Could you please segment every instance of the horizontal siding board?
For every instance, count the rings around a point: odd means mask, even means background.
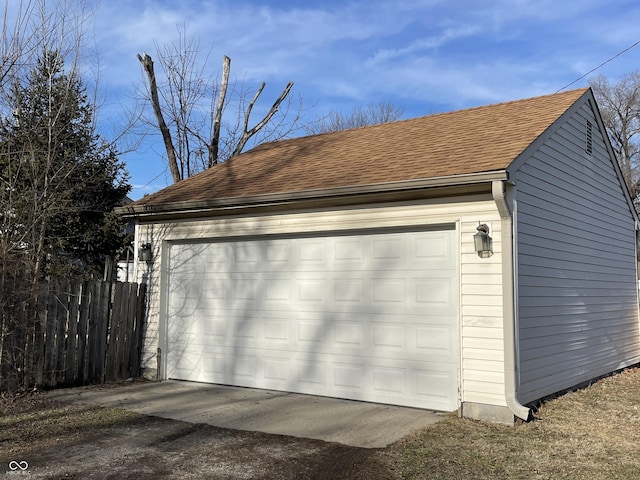
[[[616,301],[612,295],[607,295],[603,291],[589,293],[585,291],[580,292],[576,291],[571,295],[563,295],[562,289],[556,289],[557,291],[550,294],[546,293],[546,300],[539,288],[528,288],[526,294],[519,296],[518,302],[520,306],[524,308],[531,307],[565,307],[569,308],[576,307],[583,307],[587,308],[592,312],[602,306],[609,304],[617,307],[622,310],[626,307],[629,308],[635,303],[628,299]]]
[[[523,169],[531,178],[530,182],[525,186],[527,193],[532,193],[536,190],[555,188],[558,197],[568,201],[572,200],[571,192],[577,189],[589,188],[590,198],[575,199],[578,205],[583,205],[592,198],[598,203],[616,202],[622,206],[624,198],[612,199],[607,196],[607,192],[616,191],[622,194],[622,190],[615,178],[611,177],[608,169],[603,168],[600,164],[593,164],[592,157],[581,157],[581,163],[579,171],[574,165],[567,164],[563,155],[555,155],[543,147],[536,155],[536,164],[529,165]],[[598,206],[596,211],[602,213],[602,207]],[[619,215],[615,211],[613,215]]]
[[[560,240],[578,245],[595,247],[608,246],[603,252],[613,251],[617,248],[623,248],[628,245],[623,240],[629,236],[629,230],[621,225],[616,229],[603,227],[599,224],[594,225],[593,217],[589,215],[579,219],[577,214],[565,210],[563,215],[555,206],[556,211],[545,211],[523,201],[519,206],[523,209],[518,211],[518,220],[522,227],[522,232],[543,238],[542,233],[550,232],[558,235]]]
[[[478,288],[498,286],[498,287],[502,288],[502,279],[500,275],[496,275],[472,274],[463,273],[461,276],[461,283],[469,286],[470,289],[472,285]]]
[[[582,248],[577,244],[574,251],[563,251],[559,248],[546,248],[542,245],[534,245],[523,242],[519,247],[519,251],[523,256],[538,257],[544,257],[548,259],[572,263],[585,263],[585,259],[590,265],[601,266],[609,266],[624,271],[628,263],[629,254],[633,254],[633,249],[621,249],[614,252],[608,252],[604,249],[604,245],[601,249],[602,255],[593,255],[596,248],[590,249],[587,247]],[[563,245],[562,240],[559,240],[554,246],[559,247]],[[545,242],[550,242],[546,239]]]
[[[492,405],[501,406],[506,406],[504,392],[493,394],[489,394],[482,392],[476,392],[469,389],[465,399],[466,402]]]
[[[629,269],[624,269],[628,271],[619,272],[621,270],[611,267],[594,265],[590,263],[565,261],[561,262],[544,257],[539,257],[519,255],[519,266],[521,275],[528,275],[527,267],[536,268],[543,267],[549,270],[548,276],[562,276],[566,271],[568,275],[580,273],[590,274],[599,274],[606,278],[610,277],[612,278],[618,275],[623,275],[629,278]]]
[[[536,325],[539,318],[547,316],[556,318],[561,317],[561,324],[568,322],[572,316],[582,317],[586,320],[598,322],[603,314],[608,314],[612,312],[616,312],[619,318],[635,318],[629,312],[635,309],[637,304],[628,302],[624,304],[620,304],[612,303],[604,305],[551,305],[540,303],[541,305],[526,307],[519,305],[520,309],[519,319],[521,328],[526,328],[531,324]],[[625,305],[628,308],[622,309]]]
[[[500,283],[494,284],[488,284],[480,282],[475,283],[469,283],[466,289],[465,294],[471,296],[484,296],[501,297],[502,293],[502,286]]]
[[[520,281],[520,285],[534,287],[542,286],[559,288],[561,287],[576,288],[580,287],[585,288],[602,288],[609,290],[629,289],[629,281],[632,276],[632,272],[625,275],[608,278],[606,284],[603,284],[601,275],[585,276],[581,274],[576,274],[570,277],[557,278],[545,276],[547,269],[541,268],[537,271],[532,268],[527,268],[528,276],[523,276]]]
[[[576,176],[568,176],[561,181],[556,175],[556,171],[561,169],[554,170],[555,167],[560,167],[564,164],[553,159],[548,159],[543,156],[538,157],[539,161],[535,167],[531,167],[525,171],[530,177],[530,181],[519,190],[537,199],[544,200],[542,193],[554,187],[557,198],[571,203],[573,197],[572,192],[576,189],[589,188],[590,197],[574,199],[575,203],[568,204],[567,208],[578,212],[580,207],[593,203],[594,213],[606,214],[606,205],[613,203],[620,207],[621,211],[614,211],[610,213],[615,220],[623,220],[625,211],[629,209],[624,198],[618,199],[608,197],[606,193],[615,188],[622,194],[622,190],[611,179],[607,183],[609,188],[605,188],[602,183],[604,173],[600,172],[593,174],[589,182],[580,181]],[[585,180],[584,172],[580,175],[580,180]]]
[[[527,403],[531,402],[552,393],[576,386],[582,383],[617,370],[630,366],[640,361],[640,356],[635,355],[635,352],[623,352],[623,359],[619,361],[619,356],[609,357],[597,363],[582,363],[578,366],[572,369],[566,370],[558,370],[551,374],[543,378],[520,384],[523,388],[524,392],[521,396],[520,401]]]
[[[575,215],[569,214],[563,216],[557,212],[549,213],[536,209],[534,205],[528,205],[523,202],[521,206],[525,209],[518,212],[518,221],[522,228],[522,232],[536,237],[543,238],[550,233],[558,235],[566,242],[584,246],[598,247],[605,246],[609,247],[601,250],[605,252],[627,247],[623,240],[629,237],[630,231],[622,226],[617,229],[600,229],[600,225],[594,225],[593,218],[583,221],[575,221]]]
[[[633,318],[632,316],[622,317],[618,316],[607,318],[607,314],[602,314],[603,319],[596,323],[587,323],[578,316],[561,318],[561,322],[545,325],[537,325],[533,327],[522,328],[520,338],[521,344],[528,339],[543,337],[555,336],[559,337],[563,333],[569,335],[584,332],[588,332],[592,333],[599,329],[617,329],[621,327],[628,328],[631,333],[634,327],[631,325]]]
[[[471,367],[471,366],[476,364],[477,361],[491,362],[500,365],[499,369],[503,369],[503,350],[492,350],[484,348],[466,348],[465,352],[465,356],[463,360],[463,366]]]
[[[464,385],[465,391],[476,392],[481,392],[482,394],[486,394],[493,395],[497,397],[504,396],[504,384],[499,382],[493,383],[484,381],[466,380],[465,378]],[[465,398],[466,402],[468,400]]]
[[[628,235],[628,230],[621,224],[616,225],[612,223],[613,219],[609,216],[609,221],[594,222],[593,212],[579,212],[567,209],[560,211],[551,203],[546,200],[537,200],[531,197],[529,202],[521,202],[519,206],[522,210],[518,211],[523,218],[518,219],[525,225],[530,225],[538,229],[546,229],[554,232],[572,235],[580,242],[587,242],[597,240],[615,242],[612,246],[625,246],[617,240],[619,235]],[[559,231],[558,227],[565,227]]]
[[[530,360],[531,372],[537,369],[542,369],[555,368],[559,365],[564,369],[569,370],[584,363],[592,363],[596,364],[603,360],[605,360],[611,355],[611,351],[606,349],[594,354],[591,348],[582,348],[573,350],[570,355],[563,355],[559,353],[537,356]],[[625,351],[633,354],[638,345],[629,345],[625,347]],[[530,373],[529,374],[530,379],[536,379],[539,377]],[[526,377],[522,377],[526,381]]]
[[[622,281],[629,289],[629,282],[634,278],[635,273],[626,269],[622,272],[618,270],[612,269],[606,272],[593,268],[589,265],[566,263],[558,266],[558,262],[554,262],[540,258],[539,261],[531,257],[521,257],[521,262],[518,264],[521,269],[521,278],[527,279],[521,285],[525,286],[530,285],[539,285],[540,279],[547,278],[554,279],[554,281],[561,281],[565,278],[568,285],[571,282],[582,280],[592,282],[597,281],[603,284],[606,282],[612,281],[619,285]]]
[[[476,316],[479,312],[486,316],[492,316],[496,318],[502,318],[503,312],[502,306],[488,306],[484,305],[480,306],[474,304],[462,303],[462,315],[464,319],[470,316]]]
[[[504,370],[502,360],[496,360],[494,361],[482,359],[465,359],[463,362],[463,367],[466,373],[466,378],[470,380],[477,380],[482,377],[478,375],[483,375],[487,372],[497,375],[500,382],[503,382]]]
[[[464,299],[465,304],[470,305],[477,307],[483,307],[485,306],[502,308],[502,295],[497,295],[465,294]]]
[[[584,183],[597,182],[601,184],[603,188],[617,184],[609,175],[609,168],[611,164],[608,159],[603,162],[599,161],[607,156],[607,152],[602,149],[589,156],[584,150],[584,142],[579,146],[574,145],[568,140],[575,128],[565,125],[565,127],[557,130],[553,138],[548,139],[546,143],[536,152],[536,158],[560,163],[557,168],[561,177],[580,184]],[[581,160],[574,165],[566,161],[567,158]],[[602,180],[598,180],[599,175],[607,176]],[[584,132],[584,124],[579,134]]]
[[[465,326],[463,329],[463,335],[466,337],[472,337],[478,339],[503,339],[503,333],[502,329],[497,328],[493,328],[473,327]]]
[[[572,269],[589,271],[594,267],[608,266],[618,268],[623,275],[628,274],[628,258],[634,254],[634,249],[627,247],[606,251],[606,245],[600,244],[594,244],[591,248],[567,241],[567,237],[562,234],[552,249],[536,243],[540,234],[554,235],[548,231],[536,230],[536,236],[531,236],[520,244],[519,252],[525,265],[533,267],[538,265],[537,260],[541,259],[547,262],[551,261],[555,262],[561,261],[570,266],[576,264]],[[568,250],[573,246],[573,250],[565,251],[566,255],[562,256],[563,248]],[[545,243],[549,240],[542,240],[538,243]]]
[[[463,329],[470,327],[478,327],[498,329],[502,329],[503,327],[501,318],[497,317],[474,315],[476,316],[466,316],[464,324]]]
[[[494,280],[490,280],[491,283],[495,283],[499,278],[501,282],[502,266],[497,262],[490,262],[480,263],[482,262],[469,261],[468,258],[463,258],[462,266],[463,270],[463,275],[485,276],[487,277],[495,275]]]
[[[488,351],[491,350],[498,352],[503,352],[504,350],[503,339],[463,337],[462,344],[465,353],[467,349],[479,350],[484,349]]]
[[[586,328],[581,331],[563,332],[561,336],[560,334],[532,337],[520,339],[520,351],[521,359],[525,360],[542,357],[555,353],[566,355],[572,350],[577,350],[591,346],[599,346],[591,352],[595,354],[600,352],[595,350],[607,349],[609,345],[618,345],[617,341],[623,340],[633,333],[633,328],[619,325],[615,328]],[[624,343],[621,347],[625,347]],[[637,341],[632,344],[637,344]]]
[[[522,332],[526,332],[533,329],[546,329],[551,326],[560,325],[565,325],[568,329],[573,325],[580,325],[584,329],[585,320],[581,314],[568,314],[564,313],[554,316],[544,312],[539,312],[535,309],[527,309],[531,314],[525,318],[527,319],[526,325],[521,328]],[[612,321],[627,323],[633,323],[634,315],[630,309],[626,309],[624,315],[619,314],[621,309],[609,306],[598,310],[599,323],[605,324]]]
[[[634,219],[600,132],[594,131],[594,151],[591,156],[584,152],[585,119],[597,125],[591,108],[586,103],[528,159],[524,161],[515,175],[517,207],[515,218],[517,231],[518,315],[519,401],[530,401],[555,392],[628,364],[639,357],[640,343],[638,328],[638,287],[636,277]]]

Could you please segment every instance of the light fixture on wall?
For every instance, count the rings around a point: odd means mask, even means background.
[[[480,224],[477,228],[477,232],[474,236],[474,242],[475,248],[480,258],[489,258],[493,253],[492,239],[489,233],[489,229],[488,225],[484,224]]]
[[[139,248],[138,255],[138,257],[140,261],[144,261],[148,263],[152,263],[152,257],[151,244],[149,243],[142,243]]]

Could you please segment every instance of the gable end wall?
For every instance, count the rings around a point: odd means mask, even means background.
[[[516,203],[515,210],[517,281],[517,314],[519,341],[519,385],[518,398],[521,403],[527,403],[640,361],[640,345],[638,329],[638,299],[634,220],[614,169],[610,162],[607,149],[593,112],[588,103],[584,102],[567,121],[529,158],[523,163],[515,175]],[[593,151],[591,155],[585,153],[585,132],[587,119],[593,124]]]

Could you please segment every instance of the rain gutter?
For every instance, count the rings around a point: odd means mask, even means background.
[[[492,184],[492,194],[501,218],[502,271],[503,283],[503,321],[504,343],[504,361],[505,395],[507,405],[514,415],[526,421],[530,419],[532,413],[531,409],[521,404],[517,398],[517,376],[516,353],[517,346],[515,322],[515,303],[514,299],[515,283],[514,253],[513,242],[513,219],[506,198],[506,182],[502,180],[494,180]]]
[[[194,200],[154,203],[145,203],[143,198],[140,203],[136,202],[114,210],[125,217],[152,217],[159,214],[186,214],[209,211],[241,209],[241,208],[292,204],[307,200],[314,200],[369,194],[404,192],[428,188],[458,186],[488,183],[497,180],[507,180],[507,173],[503,170],[460,175],[456,175],[383,183],[309,190],[260,195],[219,198],[204,200]]]

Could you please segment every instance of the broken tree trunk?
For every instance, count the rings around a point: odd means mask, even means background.
[[[158,125],[161,132],[166,151],[170,169],[174,182],[178,182],[182,179],[182,175],[178,166],[177,158],[170,131],[164,119],[161,108],[158,93],[157,84],[152,57],[145,53],[142,57],[139,53],[137,57],[142,65],[146,73],[148,78],[151,98],[151,102]]]

